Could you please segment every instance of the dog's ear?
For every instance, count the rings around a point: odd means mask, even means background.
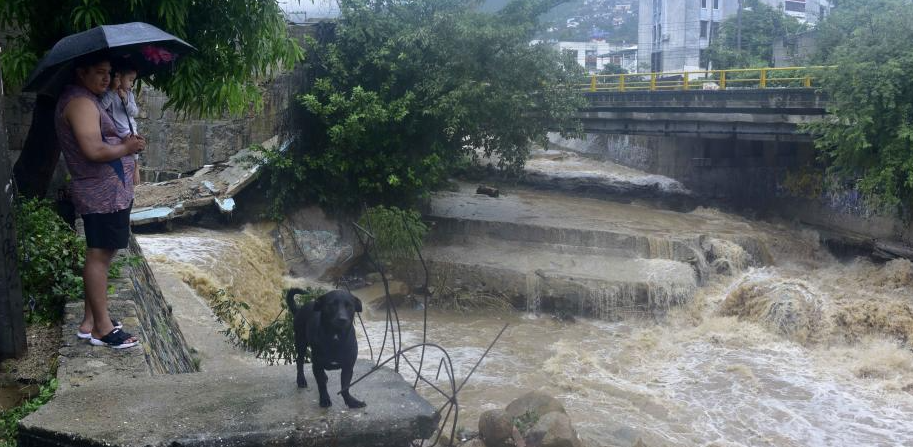
[[[314,300],[314,305],[313,310],[316,311],[321,311],[325,304],[327,300],[327,295],[329,294],[324,294]]]
[[[354,304],[355,312],[362,312],[362,304],[361,300],[353,295],[352,297]]]

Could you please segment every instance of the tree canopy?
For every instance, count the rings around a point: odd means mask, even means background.
[[[830,118],[808,126],[817,137],[816,144],[830,168],[831,173],[851,182],[877,205],[892,208],[899,207],[909,212],[913,199],[913,76],[913,45],[913,3],[909,0],[844,0],[820,26],[819,49],[816,62],[839,66],[839,70],[830,70],[822,73],[821,83],[828,94]]]
[[[738,44],[739,25],[737,16],[730,17],[722,22],[718,35],[711,36],[711,46],[708,53],[713,69],[751,68],[772,66],[773,52],[773,44],[776,39],[794,35],[806,27],[796,19],[786,15],[781,11],[756,0],[743,0],[743,8],[741,20],[741,49]]]
[[[140,21],[152,24],[187,41],[201,50],[183,59],[174,72],[157,75],[151,81],[152,85],[163,90],[169,97],[168,106],[193,114],[214,115],[226,112],[241,114],[261,104],[261,94],[256,81],[282,68],[288,68],[302,57],[302,49],[288,35],[285,21],[276,0],[6,0],[0,3],[0,27],[6,31],[8,44],[4,49],[1,59],[5,84],[10,87],[20,86],[41,57],[56,41],[65,36],[100,25]]]
[[[376,204],[408,205],[439,184],[458,166],[469,162],[479,155],[493,156],[503,169],[518,169],[527,158],[531,141],[543,141],[549,129],[577,130],[576,112],[584,99],[573,86],[582,69],[551,46],[529,44],[537,28],[537,17],[561,0],[514,0],[493,15],[479,11],[475,0],[340,0],[341,14],[333,37],[318,45],[309,59],[318,70],[313,87],[299,98],[307,112],[300,126],[304,135],[288,152],[272,154],[270,195],[278,209],[302,197],[336,208],[356,208],[364,202]]]

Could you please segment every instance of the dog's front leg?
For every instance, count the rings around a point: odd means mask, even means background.
[[[320,407],[326,408],[332,405],[327,389],[328,376],[322,366],[320,365],[312,359],[312,370],[318,387]]]
[[[342,368],[340,377],[341,381],[342,396],[346,404],[350,408],[361,408],[366,406],[365,402],[359,400],[350,394],[348,387],[350,386],[353,375],[353,368],[349,367],[350,368]]]

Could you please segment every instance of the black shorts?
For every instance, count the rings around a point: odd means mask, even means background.
[[[105,213],[87,214],[82,216],[84,223],[84,229],[88,248],[93,248],[114,250],[127,248],[129,242],[130,232],[130,217],[132,205],[126,209],[112,213]]]

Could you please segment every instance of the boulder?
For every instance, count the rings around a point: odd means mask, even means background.
[[[508,447],[512,445],[510,441],[513,427],[510,419],[503,410],[488,410],[481,415],[479,421],[479,434],[486,447]]]
[[[499,197],[499,189],[492,187],[484,185],[480,185],[476,190],[476,194],[486,195],[490,197],[495,198]]]
[[[530,429],[526,432],[524,437],[527,447],[581,447],[582,445],[572,424],[568,416],[563,412],[554,411],[542,415]]]
[[[362,250],[348,222],[335,219],[325,214],[319,207],[313,206],[300,209],[290,214],[284,222],[280,225],[276,235],[277,247],[288,266],[292,275],[324,281],[332,281],[345,273],[355,262],[361,254]]]
[[[518,398],[509,404],[505,410],[508,417],[512,420],[527,413],[540,416],[553,412],[566,413],[562,404],[555,398],[545,393],[538,391],[531,391]]]

